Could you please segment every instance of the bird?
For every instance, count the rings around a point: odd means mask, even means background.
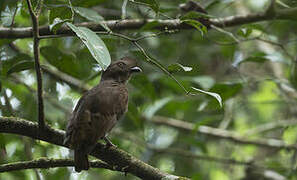
[[[103,139],[106,143],[106,147],[114,146],[107,136],[107,135],[116,124],[123,116],[126,112],[128,108],[128,94],[127,83],[131,75],[137,72],[142,72],[141,68],[137,66],[137,63],[135,59],[128,57],[124,57],[110,64],[105,71],[103,71],[99,84],[83,94],[83,95],[79,100],[69,119],[66,129],[66,134],[64,140],[64,145],[67,145],[74,150],[74,159],[75,171],[78,172],[89,169],[88,153],[91,153],[99,139]]]

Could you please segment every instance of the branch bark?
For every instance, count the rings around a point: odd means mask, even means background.
[[[145,120],[158,124],[166,125],[172,127],[190,132],[194,132],[197,131],[197,133],[209,136],[211,137],[223,139],[230,140],[237,143],[254,145],[268,148],[281,149],[293,150],[297,150],[297,146],[296,144],[292,145],[286,145],[283,141],[275,139],[267,139],[259,138],[252,140],[233,132],[216,128],[214,128],[206,126],[199,126],[197,129],[194,124],[170,118],[160,116],[156,116],[151,119],[150,120],[146,119]]]
[[[140,178],[145,179],[151,180],[171,179],[176,179],[181,177],[176,176],[165,173],[137,159],[128,153],[115,147],[105,148],[105,145],[101,143],[97,143],[95,148],[91,155],[97,158],[102,160],[112,166],[116,166],[118,170],[130,173]],[[38,124],[33,122],[13,117],[0,117],[0,132],[5,133],[9,133],[21,135],[30,137],[34,139],[42,140],[47,142],[61,146],[68,147],[63,144],[63,139],[65,132],[61,130],[54,129],[46,126],[42,131],[39,131]]]
[[[271,11],[267,11],[262,13],[256,13],[245,15],[230,16],[223,18],[218,18],[210,19],[210,24],[214,25],[214,26],[223,28],[228,27],[263,21],[268,20],[296,20],[297,8],[287,9],[275,10],[274,13],[267,13]],[[157,21],[159,25],[152,28],[161,30],[168,29],[194,29],[194,28],[181,22],[181,20],[177,19],[164,20],[152,19],[131,19],[127,20],[111,20],[103,22],[113,31],[129,30],[138,29],[149,23]],[[33,32],[31,27],[15,28],[10,28],[0,27],[0,38],[14,39],[17,38],[28,38],[32,37],[32,32]],[[100,24],[96,23],[84,23],[76,24],[76,26],[80,26],[87,27],[94,31],[106,31]],[[54,35],[54,33],[50,31],[49,26],[43,26],[39,28],[39,32],[40,36],[47,36]],[[72,31],[68,27],[64,26],[57,31],[56,35],[74,35]]]
[[[34,160],[30,161],[25,161],[0,165],[0,173],[2,172],[6,172],[20,170],[38,168],[48,168],[61,167],[65,167],[74,166],[74,161],[70,159],[55,159],[41,158],[39,159]],[[116,169],[106,163],[99,160],[95,161],[91,161],[89,165],[93,168],[102,168],[111,170],[115,171]],[[119,171],[120,169],[116,170]]]

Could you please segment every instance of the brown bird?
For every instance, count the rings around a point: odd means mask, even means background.
[[[127,57],[121,59],[112,63],[102,74],[100,83],[84,94],[78,102],[71,116],[67,126],[64,144],[69,146],[74,149],[74,155],[75,171],[79,172],[82,170],[88,170],[89,168],[88,155],[94,148],[98,139],[105,139],[107,147],[114,146],[107,137],[107,133],[110,132],[117,122],[124,114],[127,110],[128,106],[128,92],[126,84],[133,72],[141,72],[141,69],[137,65],[135,60]]]

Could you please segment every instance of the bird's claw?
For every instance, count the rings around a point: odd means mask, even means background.
[[[106,142],[106,148],[115,147],[116,149],[117,146],[112,143],[107,137],[104,137],[104,141]]]

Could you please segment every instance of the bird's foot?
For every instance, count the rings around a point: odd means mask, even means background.
[[[117,146],[112,143],[107,137],[104,137],[104,141],[106,142],[106,148],[115,147],[116,149]]]

